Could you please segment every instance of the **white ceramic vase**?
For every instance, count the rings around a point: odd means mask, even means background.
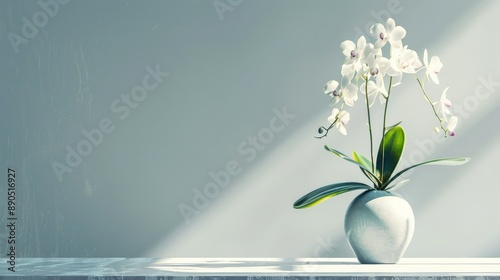
[[[387,191],[373,190],[363,192],[352,201],[347,210],[344,223],[345,233],[351,247],[360,263],[367,264],[393,264],[398,263],[409,244],[413,236],[415,223],[412,209],[408,202],[403,198]]]

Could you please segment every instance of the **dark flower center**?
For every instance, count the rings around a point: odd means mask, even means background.
[[[358,56],[358,52],[356,50],[352,50],[350,53],[351,58],[357,58]]]

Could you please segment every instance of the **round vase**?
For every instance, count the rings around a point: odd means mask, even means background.
[[[408,202],[403,198],[387,191],[375,190],[370,190],[362,193],[355,198],[349,206],[346,213],[344,227],[346,236],[351,247],[360,263],[365,264],[395,264],[401,259],[413,236],[415,224],[413,212]]]

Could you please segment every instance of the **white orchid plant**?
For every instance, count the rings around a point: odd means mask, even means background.
[[[377,23],[370,28],[371,35],[374,39],[374,43],[368,43],[363,35],[355,42],[348,40],[342,42],[340,46],[345,59],[341,69],[341,76],[340,83],[336,80],[332,80],[326,83],[324,93],[331,97],[332,113],[328,118],[329,127],[319,127],[317,139],[325,137],[334,126],[341,134],[347,135],[346,126],[350,119],[350,115],[345,106],[353,107],[358,99],[358,92],[363,93],[366,106],[370,143],[370,159],[354,151],[351,157],[325,145],[326,150],[358,166],[366,177],[371,181],[373,185],[357,182],[347,182],[328,185],[315,190],[298,199],[294,204],[294,208],[300,209],[314,205],[326,199],[349,191],[366,189],[393,191],[408,183],[409,179],[395,181],[403,174],[409,170],[422,165],[460,165],[468,162],[470,158],[444,158],[425,161],[406,168],[394,174],[403,153],[405,142],[405,134],[400,122],[391,126],[386,126],[387,110],[393,88],[401,84],[403,75],[408,74],[414,76],[425,99],[429,104],[440,125],[433,128],[438,133],[443,133],[444,137],[455,136],[455,130],[459,119],[452,114],[452,103],[447,97],[448,87],[444,89],[439,101],[433,102],[427,93],[423,83],[427,81],[439,84],[438,74],[443,66],[438,56],[432,56],[429,62],[427,50],[423,51],[423,65],[416,51],[410,49],[401,42],[406,37],[406,31],[402,26],[397,26],[393,19],[389,18],[385,24]],[[372,125],[370,109],[378,98],[384,107],[383,114],[382,136],[378,150],[376,162],[374,158]],[[389,57],[383,56],[388,47]],[[425,77],[419,77],[421,72],[425,72]]]

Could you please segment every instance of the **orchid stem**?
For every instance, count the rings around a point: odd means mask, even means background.
[[[423,84],[421,80],[417,77],[416,79],[419,84],[422,91],[426,100],[427,100],[431,107],[435,116],[439,120],[441,129],[445,132],[445,138],[446,136],[447,128],[446,130],[443,126],[443,121],[439,116],[432,102],[426,92]]]
[[[322,133],[324,134],[317,136],[313,136],[318,139],[319,139],[323,138],[327,136],[329,131],[330,131],[339,119],[337,117],[334,122],[330,124],[331,125],[327,128],[326,128],[323,126],[319,128],[324,132],[320,132],[320,134]],[[340,110],[341,112],[344,106],[345,102],[343,102],[340,107]]]
[[[389,87],[387,92],[387,96],[384,111],[383,120],[382,139],[382,144],[385,140],[386,128],[386,122],[387,112],[390,94],[391,93],[393,77],[391,75],[389,85]],[[381,171],[381,176],[384,172],[385,150],[385,145],[383,144],[382,145],[382,152]]]
[[[370,152],[372,169],[372,173],[376,172],[375,171],[374,161],[373,148],[373,140],[371,124],[371,118],[369,102],[368,95],[368,78],[366,77],[364,77],[365,83],[365,96],[367,109],[368,121],[369,128],[370,144]]]

